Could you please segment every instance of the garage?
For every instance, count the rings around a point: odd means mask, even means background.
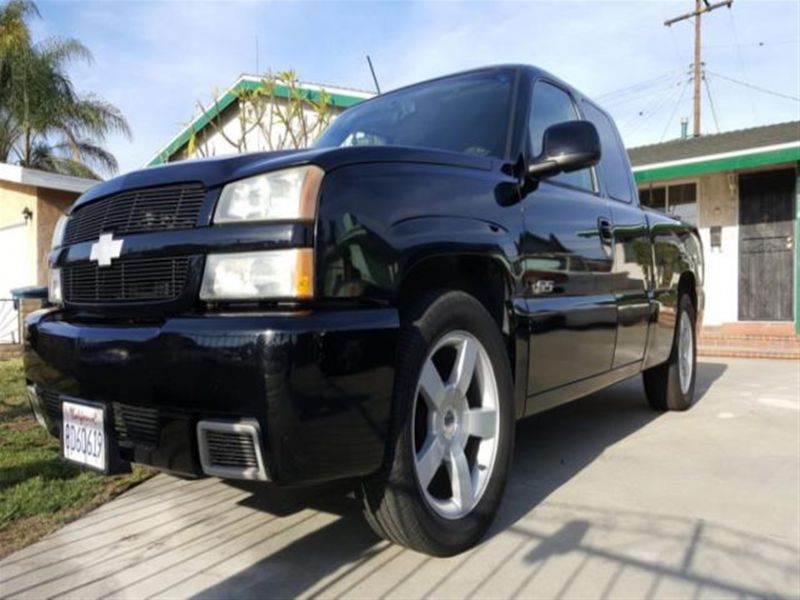
[[[24,222],[0,228],[0,259],[4,265],[0,272],[0,343],[19,344],[18,319],[18,314],[11,297],[12,289],[32,284],[27,267],[28,263],[26,255],[27,245],[26,241],[27,231],[27,224]]]
[[[9,290],[26,286],[47,285],[47,259],[56,222],[78,196],[95,184],[94,180],[52,173],[15,165],[0,163],[0,355],[11,355],[18,351],[21,334],[18,315]]]

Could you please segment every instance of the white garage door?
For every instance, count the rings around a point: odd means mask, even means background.
[[[0,343],[15,343],[19,342],[18,320],[17,313],[13,306],[10,290],[16,288],[34,284],[28,279],[27,242],[27,226],[24,222],[20,224],[0,228]]]

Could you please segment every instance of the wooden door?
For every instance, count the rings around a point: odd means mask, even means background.
[[[739,255],[739,320],[751,320],[784,321],[793,319],[794,257],[795,177],[794,169],[788,169],[739,176],[740,202]]]

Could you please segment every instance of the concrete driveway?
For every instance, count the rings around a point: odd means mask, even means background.
[[[0,597],[184,597],[217,598],[314,596],[379,597],[659,597],[800,597],[800,362],[733,360],[710,360],[699,365],[699,403],[688,413],[659,415],[646,408],[639,378],[519,424],[515,464],[501,513],[488,539],[473,551],[448,560],[430,558],[375,539],[361,518],[356,502],[339,489],[284,493],[229,485],[216,480],[184,481],[160,475],[46,539],[0,562]]]

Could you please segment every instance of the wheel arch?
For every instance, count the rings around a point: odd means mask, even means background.
[[[429,290],[437,289],[460,290],[473,296],[484,306],[497,323],[504,335],[510,333],[510,316],[507,309],[511,298],[512,280],[510,275],[501,260],[489,256],[463,253],[451,253],[421,257],[402,273],[397,292],[398,306],[402,314],[403,310],[414,297]]]
[[[495,321],[504,339],[514,383],[514,396],[515,414],[519,419],[524,413],[528,350],[528,335],[521,329],[525,326],[516,318],[513,305],[514,279],[506,263],[496,256],[468,253],[450,253],[422,257],[404,271],[397,290],[397,304],[402,319],[405,311],[419,295],[436,289],[461,291],[470,295],[480,302]]]
[[[692,271],[684,271],[680,276],[678,284],[678,298],[684,294],[687,294],[690,298],[696,312],[698,308],[697,281],[695,275]]]

